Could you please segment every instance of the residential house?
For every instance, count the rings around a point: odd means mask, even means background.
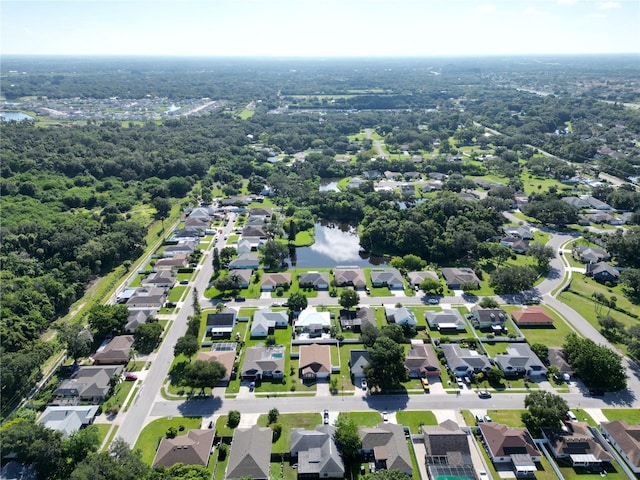
[[[172,257],[176,255],[190,255],[199,246],[197,241],[188,240],[186,241],[182,241],[174,245],[166,245],[163,250],[163,257]]]
[[[186,435],[179,435],[173,438],[163,437],[158,446],[152,467],[170,467],[178,463],[189,465],[199,465],[205,467],[208,465],[210,456],[212,449],[215,436],[215,430],[211,429],[194,429],[189,431]]]
[[[558,368],[561,374],[572,375],[573,373],[572,367],[570,365],[567,360],[563,350],[561,347],[548,347],[548,358],[549,364],[554,366]]]
[[[234,432],[233,438],[229,455],[229,459],[225,475],[225,480],[251,478],[254,480],[270,480],[270,463],[273,433],[271,428],[254,425],[250,428],[236,428]]]
[[[197,218],[209,221],[215,214],[215,211],[209,207],[198,207],[193,209],[187,214],[189,218]]]
[[[297,475],[299,479],[318,478],[344,478],[345,468],[335,441],[335,427],[328,425],[318,425],[315,430],[307,430],[300,428],[291,429],[290,452],[291,457],[297,464]]]
[[[104,365],[127,364],[130,358],[130,351],[135,340],[134,335],[120,335],[115,337],[101,350],[99,350],[92,356],[95,365]]]
[[[416,326],[417,322],[415,315],[412,311],[407,308],[403,306],[399,307],[385,307],[385,315],[388,323],[393,323],[401,325],[405,325]]]
[[[609,464],[613,458],[606,448],[597,441],[592,434],[587,422],[567,422],[562,429],[543,427],[541,431],[548,447],[556,459],[561,459],[567,462],[574,467],[581,467],[603,469]]]
[[[299,284],[301,288],[313,288],[317,290],[327,290],[329,286],[329,276],[328,272],[308,271],[309,272],[304,272],[299,275]]]
[[[363,269],[354,267],[336,267],[333,271],[336,283],[336,286],[341,287],[351,286],[351,287],[364,289],[366,286],[366,279]]]
[[[354,349],[350,351],[349,363],[350,371],[354,384],[359,384],[361,380],[365,377],[364,368],[369,365],[370,359],[369,352],[365,350]]]
[[[523,254],[527,252],[529,248],[529,241],[516,237],[504,237],[500,239],[500,244],[509,248],[516,253]]]
[[[602,211],[606,211],[615,210],[611,206],[604,202],[592,196],[588,195],[584,195],[579,198],[589,205],[585,208],[590,208]]]
[[[540,306],[529,306],[522,310],[512,311],[511,316],[516,324],[519,326],[553,326],[554,320],[544,307]]]
[[[630,425],[624,420],[609,421],[599,424],[603,435],[623,459],[627,465],[636,475],[640,474],[640,424],[634,425]]]
[[[408,376],[412,378],[416,378],[439,377],[441,373],[436,353],[432,345],[424,343],[423,340],[411,340],[411,347],[408,351],[405,358],[405,366]]]
[[[475,327],[479,329],[491,329],[494,331],[499,332],[503,330],[508,317],[507,313],[503,310],[499,308],[483,308],[478,305],[471,308],[472,322]]]
[[[230,338],[237,320],[237,313],[234,309],[227,308],[221,312],[211,313],[207,315],[206,324],[206,334],[210,334],[213,338],[220,337]]]
[[[239,256],[246,253],[255,252],[265,246],[266,240],[258,237],[250,237],[242,236],[239,240],[236,249]]]
[[[256,237],[266,239],[267,235],[266,230],[264,224],[260,225],[248,225],[243,228],[242,233],[242,237]]]
[[[301,379],[306,380],[325,379],[329,378],[331,371],[331,353],[329,345],[324,345],[313,344],[309,345],[301,345],[299,351],[299,375]]]
[[[600,224],[621,225],[623,222],[612,214],[604,212],[600,212],[593,214],[586,216],[587,221],[591,223]]]
[[[291,284],[292,277],[290,273],[265,273],[262,277],[261,291],[273,291],[280,287],[287,289]]]
[[[573,248],[573,256],[578,259],[584,263],[589,264],[593,264],[609,260],[611,257],[609,253],[605,249],[588,247],[582,246]]]
[[[517,478],[535,477],[535,473],[537,469],[535,464],[540,461],[542,455],[530,434],[526,428],[516,428],[492,422],[484,422],[479,424],[479,428],[485,444],[489,456],[494,464],[505,464],[512,463]]]
[[[566,203],[579,209],[589,208],[590,207],[590,203],[585,200],[584,199],[573,196],[569,196],[567,197],[563,197],[561,200]]]
[[[401,273],[396,268],[388,268],[384,269],[370,269],[370,276],[373,287],[387,287],[390,289],[404,289],[404,284]]]
[[[383,173],[385,178],[388,180],[394,180],[401,177],[402,175],[402,173],[394,171],[390,171],[388,170]]]
[[[422,192],[426,192],[424,193],[442,190],[443,186],[442,182],[436,181],[433,181],[429,182],[425,182],[423,183],[421,188]]]
[[[124,369],[122,365],[107,365],[105,366],[81,366],[69,379],[63,380],[57,388],[52,393],[52,405],[61,405],[76,404],[80,402],[84,402],[101,403],[107,398],[111,390],[111,382],[112,378],[121,376]]]
[[[428,426],[424,425],[421,427],[425,449],[425,462],[430,473],[430,478],[440,478],[436,473],[438,466],[453,467],[463,471],[457,473],[468,473],[464,478],[475,478],[475,474],[468,475],[469,472],[464,471],[465,467],[473,468],[473,462],[470,449],[468,434],[460,428],[458,424],[452,420],[446,420],[436,426]]]
[[[126,302],[126,304],[129,308],[156,309],[162,307],[166,300],[166,289],[161,287],[147,287],[145,288],[139,288],[130,296]]]
[[[434,271],[412,271],[407,273],[409,280],[409,285],[412,287],[419,286],[426,278],[439,282],[440,280],[437,273]]]
[[[331,320],[329,312],[319,312],[313,308],[308,308],[301,311],[294,325],[297,331],[307,334],[312,337],[320,337],[324,332],[328,332],[331,327]]]
[[[367,179],[368,180],[379,180],[382,176],[382,175],[379,171],[375,170],[371,171],[366,171],[362,173],[363,178]]]
[[[171,270],[160,270],[151,273],[146,279],[141,280],[141,285],[144,287],[152,287],[171,288],[175,285],[176,281],[175,273]]]
[[[441,181],[443,181],[447,179],[448,177],[448,175],[443,173],[437,172],[430,172],[429,174],[428,172],[428,177],[434,180]]]
[[[503,232],[505,236],[518,238],[526,240],[533,240],[534,236],[531,231],[529,226],[506,226],[502,228]]]
[[[249,288],[253,272],[253,270],[249,269],[234,269],[230,270],[228,276],[237,278],[238,286],[241,288]]]
[[[462,285],[466,283],[473,283],[476,287],[479,287],[480,281],[471,268],[442,268],[442,274],[448,287],[455,290],[461,289]]]
[[[382,469],[391,470],[399,470],[408,475],[412,475],[412,462],[404,432],[402,425],[390,423],[380,423],[374,427],[359,427],[359,432],[362,443],[361,452],[364,458],[374,462],[376,470]]]
[[[496,364],[505,374],[506,378],[520,377],[524,376],[537,377],[546,375],[547,369],[544,364],[532,350],[527,343],[509,343],[505,354],[497,354],[494,358]]]
[[[173,256],[159,259],[155,262],[154,269],[159,270],[166,270],[177,269],[187,267],[189,260],[187,253],[182,253],[178,254],[174,254]]]
[[[205,236],[206,232],[210,227],[210,222],[208,219],[188,217],[184,221],[184,229],[194,231],[198,233],[198,236]]]
[[[487,371],[491,368],[491,364],[487,356],[476,351],[461,347],[457,344],[441,344],[440,347],[444,355],[448,368],[457,376],[462,377],[475,372],[476,373]]]
[[[437,330],[443,333],[454,333],[466,331],[466,324],[459,311],[455,309],[444,309],[441,311],[431,311],[429,310],[425,311],[425,318],[430,329]]]
[[[360,333],[365,325],[367,324],[377,327],[374,311],[367,307],[361,307],[354,310],[348,310],[340,309],[340,322],[342,330],[350,330],[356,333]]]
[[[248,347],[245,352],[245,357],[241,376],[243,380],[255,380],[260,381],[270,379],[282,379],[284,374],[285,362],[284,356],[286,349],[282,346],[266,347],[262,346]]]
[[[593,279],[599,282],[609,282],[614,283],[618,281],[620,273],[618,270],[605,262],[600,262],[593,264],[586,264],[586,275],[593,277]]]
[[[415,185],[413,184],[403,184],[401,185],[400,186],[400,192],[402,196],[415,196]]]
[[[157,311],[156,309],[143,309],[139,310],[131,310],[126,323],[124,329],[126,333],[130,334],[134,333],[137,328],[141,325],[146,323],[149,318],[153,317]]]
[[[257,270],[260,265],[260,261],[258,255],[254,253],[246,253],[241,255],[229,263],[229,269],[232,270],[236,269],[245,270]]]
[[[357,177],[353,177],[348,181],[347,188],[354,189],[358,189],[366,182],[363,178]]]
[[[472,193],[464,192],[457,193],[457,195],[461,200],[468,202],[476,202],[480,199],[477,196]]]
[[[61,432],[63,437],[66,438],[76,431],[83,427],[92,423],[99,408],[99,405],[85,405],[81,406],[48,406],[36,422],[36,424],[41,424],[50,429]]]
[[[285,311],[274,312],[268,309],[259,309],[254,313],[251,329],[251,338],[262,338],[272,334],[275,328],[285,328],[288,326],[289,320],[287,312]]]
[[[267,220],[270,219],[273,213],[273,209],[269,208],[260,207],[249,209],[249,213],[251,217],[262,217]]]
[[[196,354],[196,360],[211,361],[217,361],[225,367],[226,373],[224,377],[220,380],[219,385],[227,385],[233,373],[235,358],[236,360],[237,343],[233,342],[212,343],[212,349],[209,351],[201,351]]]

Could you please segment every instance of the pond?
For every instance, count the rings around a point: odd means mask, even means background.
[[[339,191],[338,184],[338,180],[339,182],[340,178],[323,178],[320,182],[319,191],[323,192],[332,191]]]
[[[0,121],[17,121],[30,120],[34,120],[34,118],[21,112],[0,112]]]
[[[351,225],[326,223],[315,223],[315,242],[312,246],[290,249],[290,262],[293,267],[304,268],[333,268],[337,266],[348,266],[369,267],[386,263],[387,258],[372,256],[365,252],[361,251],[357,229]]]

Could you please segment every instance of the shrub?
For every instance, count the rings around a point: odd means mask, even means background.
[[[282,297],[284,293],[284,288],[280,286],[278,287],[277,287],[275,292],[278,297]]]
[[[177,431],[175,427],[170,427],[166,432],[165,434],[166,438],[172,439],[176,437],[177,435]]]
[[[241,416],[240,412],[236,410],[231,410],[228,415],[227,427],[232,428],[232,429],[237,427],[239,425]]]
[[[276,424],[274,423],[278,421],[279,412],[277,408],[272,408],[268,413],[268,423],[271,424]]]
[[[275,346],[276,342],[275,336],[271,335],[269,335],[268,337],[267,335],[265,342],[266,346]]]
[[[224,443],[221,443],[218,448],[218,460],[223,462],[226,458],[228,454],[229,449],[229,445]]]
[[[282,425],[278,423],[275,423],[271,425],[271,427],[273,431],[273,440],[272,438],[273,443],[277,442],[280,437],[282,433]]]

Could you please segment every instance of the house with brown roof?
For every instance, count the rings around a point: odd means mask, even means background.
[[[329,276],[328,272],[312,271],[307,271],[309,272],[304,272],[299,275],[299,283],[300,287],[305,288],[313,288],[317,290],[324,290],[328,289],[329,285]]]
[[[562,374],[572,375],[573,373],[572,367],[570,365],[567,360],[563,350],[561,347],[548,347],[548,358],[549,364],[557,367]]]
[[[249,429],[239,428],[235,429],[229,455],[229,459],[225,474],[225,480],[231,479],[250,478],[254,480],[269,480],[270,476],[270,461],[272,444],[273,432],[271,428],[254,425]]]
[[[592,434],[587,422],[567,422],[562,429],[556,428],[542,428],[541,432],[555,458],[567,461],[574,467],[600,468],[604,469],[610,463],[613,458],[606,448],[597,441]]]
[[[491,459],[494,464],[501,464],[512,463],[515,473],[517,477],[534,477],[536,470],[535,463],[540,461],[541,457],[541,453],[527,429],[510,427],[501,424],[490,422],[484,422],[479,424],[479,428],[485,443],[487,451]]]
[[[522,310],[512,311],[511,315],[517,326],[553,326],[554,318],[541,306],[531,306],[525,308]]]
[[[126,364],[129,360],[129,353],[135,340],[133,335],[122,335],[114,337],[101,351],[96,352],[93,356],[94,363],[97,365],[103,365]]]
[[[328,378],[331,373],[331,354],[329,345],[310,344],[312,345],[301,345],[299,352],[299,376],[304,380],[312,380],[322,378]]]
[[[366,280],[363,268],[347,267],[338,267],[333,270],[336,283],[336,286],[341,287],[351,286],[357,289],[360,288],[364,289],[366,286]]]
[[[460,467],[473,465],[468,437],[467,433],[461,429],[457,423],[451,420],[446,420],[436,426],[430,426],[422,425],[422,430],[425,447],[425,461],[427,465],[447,465]]]
[[[411,348],[407,353],[405,359],[405,367],[409,377],[414,378],[439,377],[441,373],[438,360],[434,349],[431,344],[426,344],[421,340],[411,340]]]
[[[455,290],[460,289],[464,283],[471,283],[475,284],[476,288],[480,285],[480,281],[475,273],[469,268],[442,268],[442,274],[448,287]]]
[[[222,343],[213,343],[211,351],[201,351],[196,354],[196,360],[212,361],[216,361],[222,364],[226,370],[225,376],[220,380],[219,385],[226,385],[229,381],[233,369],[236,356],[236,342],[226,342]]]
[[[600,426],[603,435],[623,459],[628,466],[636,475],[640,473],[640,424],[634,425],[630,425],[624,420],[619,420],[608,422],[602,422]]]
[[[489,329],[500,332],[503,329],[508,318],[508,314],[503,310],[499,308],[483,308],[478,305],[471,308],[472,322],[475,328],[482,329]]]
[[[340,309],[340,323],[343,330],[350,330],[356,333],[360,333],[363,327],[368,324],[376,327],[376,321],[374,311],[367,307],[360,307],[355,310],[348,310]]]
[[[171,257],[162,258],[157,260],[154,267],[157,270],[176,269],[186,267],[188,264],[188,255],[184,253],[180,254],[176,254]]]
[[[162,438],[159,445],[152,465],[154,468],[159,466],[170,467],[177,463],[189,465],[198,465],[206,467],[208,463],[215,436],[215,430],[211,429],[195,429],[190,431],[185,435],[179,435],[174,438]]]
[[[412,287],[419,286],[424,280],[428,278],[436,281],[440,281],[438,274],[434,271],[412,271],[407,273],[409,280],[409,285]]]
[[[261,291],[274,291],[279,287],[288,288],[291,284],[292,278],[290,273],[266,273],[262,276]]]
[[[361,452],[364,458],[374,462],[376,470],[382,469],[391,470],[398,470],[411,476],[413,470],[411,458],[402,425],[381,422],[376,427],[359,427],[359,432],[362,443]]]

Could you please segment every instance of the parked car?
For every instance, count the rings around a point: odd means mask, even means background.
[[[427,378],[422,378],[421,380],[422,386],[426,393],[430,391],[430,386],[429,382]]]
[[[213,421],[210,421],[208,425],[208,429],[212,429],[213,427]]]
[[[137,375],[131,373],[127,373],[125,376],[125,381],[135,381],[138,379]]]
[[[323,412],[323,423],[326,425],[330,424],[329,423],[329,411],[325,409]]]
[[[567,418],[572,422],[577,422],[578,420],[576,416],[573,412],[569,410],[567,413]]]
[[[428,303],[434,305],[439,304],[439,299],[437,298],[432,297],[428,299]]]
[[[485,390],[482,390],[478,392],[478,394],[479,398],[484,399],[492,398],[491,397],[491,393]]]
[[[251,381],[253,382],[250,382],[249,387],[249,391],[252,392],[254,391],[255,387],[255,382]]]
[[[236,298],[235,296],[235,301],[238,302],[243,302],[247,299],[243,296],[237,296]]]
[[[182,285],[188,285],[189,281],[187,280],[181,280],[179,283]]]
[[[364,377],[361,381],[361,387],[364,391],[365,390],[367,389],[367,381]]]
[[[488,423],[492,422],[492,418],[488,415],[484,415],[483,419],[484,421],[484,422]]]

